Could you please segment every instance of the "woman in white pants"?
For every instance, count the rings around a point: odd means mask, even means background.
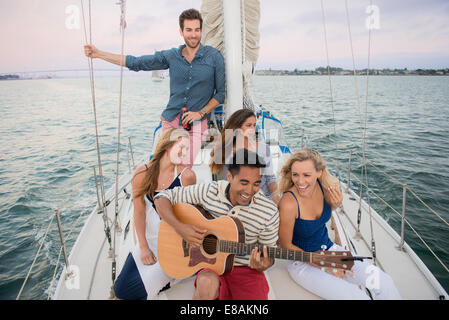
[[[331,217],[332,210],[338,208],[341,204],[343,197],[338,185],[338,180],[329,174],[325,162],[317,151],[310,149],[302,149],[294,152],[281,170],[281,184],[280,188],[283,195],[279,204],[280,221],[279,234],[280,241],[283,248],[312,252],[324,249],[332,251],[344,251],[344,248],[333,243],[329,238],[326,223]],[[324,299],[371,299],[365,289],[369,289],[373,299],[402,299],[391,278],[391,277],[378,268],[367,262],[356,261],[350,273],[346,274],[342,272],[334,273],[323,272],[319,267],[308,263],[298,262],[289,262],[288,270],[292,278],[301,286]]]

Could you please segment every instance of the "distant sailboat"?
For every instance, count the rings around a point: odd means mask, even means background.
[[[162,82],[165,78],[165,76],[163,70],[153,70],[152,73],[152,80],[156,82]]]
[[[155,82],[162,82],[165,78],[166,77],[164,71],[165,70],[153,70],[152,73],[152,80]],[[156,53],[156,49],[154,52]]]

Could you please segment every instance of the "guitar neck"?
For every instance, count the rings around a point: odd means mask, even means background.
[[[313,253],[296,250],[287,249],[275,247],[267,247],[268,255],[269,257],[278,259],[298,261],[305,262],[311,262],[312,256]],[[263,245],[241,243],[237,242],[224,240],[219,240],[219,250],[222,252],[231,253],[240,256],[250,255],[252,250],[257,247],[260,252],[263,252]]]

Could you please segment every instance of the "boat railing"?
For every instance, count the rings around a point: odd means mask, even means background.
[[[71,238],[74,230],[78,225],[80,220],[83,216],[84,211],[78,216],[75,222],[71,224],[72,226],[65,238],[61,222],[59,209],[55,209],[53,214],[48,224],[45,232],[38,249],[33,259],[32,263],[24,280],[17,296],[16,295],[16,300],[20,300],[26,285],[30,277],[50,230],[53,223],[56,218],[59,237],[61,244],[58,256],[51,281],[49,286],[47,298],[49,301],[51,298],[53,285],[56,278],[61,258],[63,254],[66,270],[65,280],[68,280],[77,275],[73,271],[68,258],[66,245],[66,241]],[[96,166],[93,166],[95,186],[96,186],[97,200],[96,213],[99,214],[103,213],[104,208],[114,201],[116,196],[115,193],[109,200],[104,198],[107,196],[103,193],[104,187],[99,185],[103,180],[98,181]],[[127,153],[127,157],[129,171],[130,175],[135,168],[134,154],[133,152],[131,138],[128,138]],[[127,198],[131,196],[126,190],[126,188],[131,181],[130,179],[123,184],[119,190],[119,193],[124,192]],[[71,194],[68,198],[72,198]],[[104,202],[100,199],[105,199]]]
[[[66,245],[66,240],[71,238],[72,233],[83,215],[83,212],[79,215],[75,222],[72,225],[72,227],[65,238],[64,235],[60,219],[60,213],[59,209],[55,209],[54,213],[51,218],[47,226],[44,236],[43,236],[37,252],[35,255],[32,263],[16,298],[16,300],[20,300],[21,296],[26,285],[31,275],[32,271],[41,252],[43,246],[49,233],[49,231],[56,217],[61,244],[58,256],[51,281],[49,287],[47,299],[50,300],[52,292],[51,288],[53,287],[54,281],[56,277],[62,254],[64,255],[64,258],[67,272],[65,278],[66,280],[71,278],[74,274],[71,270],[67,254]]]
[[[277,118],[269,111],[265,109],[261,104],[256,114],[258,119],[260,119],[260,126],[256,124],[256,134],[259,135],[261,134],[264,141],[269,144],[278,144],[282,153],[292,153],[287,145],[283,132],[282,122]],[[271,123],[271,128],[269,124],[269,123]]]
[[[373,163],[365,158],[357,152],[351,149],[349,151],[349,156],[347,172],[347,192],[351,187],[351,179],[353,178],[358,181],[363,188],[368,191],[368,193],[373,195],[394,212],[401,219],[400,241],[397,247],[398,250],[403,250],[405,239],[405,225],[408,225],[412,231],[444,269],[449,274],[449,268],[441,259],[419,233],[410,223],[406,217],[407,209],[407,193],[411,194],[415,199],[431,213],[438,218],[441,222],[449,227],[449,223],[439,214],[419,197],[417,193],[407,185]],[[368,165],[392,181],[402,186],[402,211],[400,212],[378,194],[363,181],[364,179],[355,174],[351,167],[353,156],[358,157],[361,162],[361,166]],[[341,165],[334,163],[332,163],[342,171]],[[358,224],[360,224],[360,219],[358,219]]]

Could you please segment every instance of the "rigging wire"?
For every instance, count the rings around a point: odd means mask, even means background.
[[[355,84],[358,108],[359,106],[359,116],[361,133],[362,151],[363,157],[362,162],[362,180],[364,174],[367,186],[368,208],[370,220],[371,242],[371,250],[373,257],[373,263],[376,264],[376,258],[375,243],[373,231],[371,208],[369,196],[367,168],[365,155],[366,145],[367,110],[368,104],[368,85],[370,61],[371,33],[371,28],[369,28],[368,45],[368,63],[366,79],[366,90],[365,113],[365,123],[362,129],[362,123],[359,98],[357,83]],[[336,154],[338,151],[338,145],[336,139],[336,130],[334,106],[332,83],[330,73],[330,68],[328,48],[328,44],[325,14],[323,0],[320,0],[321,5],[322,17],[325,41],[327,67],[332,111]],[[347,4],[347,0],[345,0],[346,12],[351,49],[353,65],[353,71],[355,80],[356,82],[355,73],[355,66],[353,49],[351,32],[349,18],[349,12]],[[359,207],[357,226],[357,234],[360,234],[361,208],[362,190],[364,189],[360,188]]]
[[[368,28],[368,55],[366,79],[365,113],[364,124],[362,124],[361,107],[359,96],[359,92],[357,83],[355,63],[353,46],[352,35],[349,16],[348,1],[345,0],[345,4],[348,32],[350,44],[352,60],[355,91],[359,117],[362,149],[362,157],[361,180],[365,177],[366,185],[366,193],[368,201],[368,209],[370,225],[371,241],[371,249],[373,257],[373,264],[376,264],[376,253],[374,236],[370,201],[367,166],[366,162],[366,143],[367,121],[369,78],[370,61],[371,43],[371,28]],[[363,190],[363,184],[362,182],[360,188],[359,205],[357,223],[357,234],[360,235],[361,209],[361,205]],[[370,0],[370,4],[372,5],[372,0]]]
[[[105,195],[103,175],[103,171],[101,157],[101,153],[99,139],[98,126],[96,106],[95,87],[93,65],[93,58],[88,58],[89,75],[91,90],[93,110],[95,126],[96,145],[98,166],[99,166],[100,184],[101,191],[102,201],[101,207],[103,211],[104,229],[107,238],[109,243],[110,249],[111,247],[110,227],[108,221],[107,208],[105,205]],[[92,30],[91,7],[91,0],[89,0],[89,8],[88,12],[89,20],[89,43],[88,40],[86,22],[83,0],[80,0],[82,12],[83,20],[84,31],[85,43],[92,45]]]
[[[328,43],[326,27],[326,22],[324,9],[323,0],[321,0],[322,17],[324,34],[325,40],[325,48],[326,54],[327,68],[329,84],[329,88],[331,101],[332,112],[333,122],[334,135],[336,136],[335,114],[334,109],[334,105],[333,90],[331,78],[330,73],[330,66],[328,48]],[[335,139],[336,149],[337,147],[337,142]]]
[[[321,8],[323,28],[324,32],[325,44],[326,59],[327,65],[327,69],[329,84],[329,88],[331,104],[333,124],[333,129],[335,148],[335,159],[337,159],[338,153],[338,149],[336,128],[335,113],[334,109],[335,109],[334,103],[333,90],[332,82],[330,72],[330,66],[328,44],[326,25],[325,11],[324,9],[323,0],[320,1],[321,5]],[[340,173],[341,172],[337,171],[338,180],[340,186]]]
[[[44,235],[42,239],[41,243],[35,256],[23,283],[18,294],[16,298],[16,300],[19,300],[23,291],[24,288],[30,276],[32,269],[33,269],[37,259],[39,255],[46,238],[51,225],[55,216],[56,215],[52,215],[52,217],[48,225]]]
[[[117,232],[122,232],[118,221],[119,205],[118,201],[119,187],[119,175],[120,153],[121,120],[122,114],[122,107],[123,85],[124,47],[124,43],[126,23],[125,17],[126,15],[126,0],[121,0],[116,4],[120,5],[121,12],[120,21],[120,31],[122,36],[121,41],[121,50],[120,73],[120,81],[119,104],[119,114],[118,119],[117,140],[116,163],[115,195],[115,215],[114,238],[112,250],[112,281],[114,285],[116,275],[116,261],[115,257],[116,236]]]

